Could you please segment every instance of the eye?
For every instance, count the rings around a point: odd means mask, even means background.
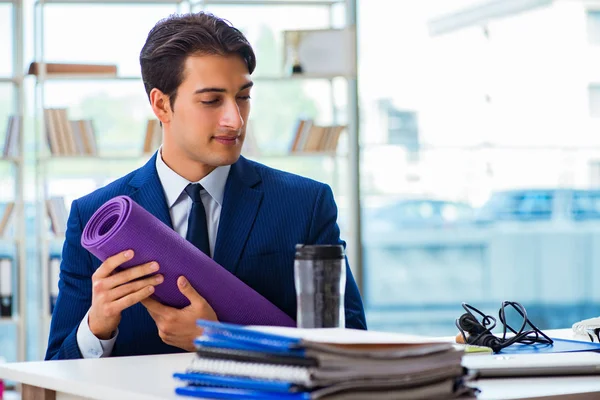
[[[220,99],[213,99],[215,100],[205,101],[201,101],[202,104],[209,105],[213,105],[218,103]]]
[[[243,101],[247,101],[251,99],[252,98],[248,95],[249,96],[238,96],[238,99]]]

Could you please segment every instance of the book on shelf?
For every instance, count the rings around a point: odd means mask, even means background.
[[[13,211],[15,207],[15,202],[9,202],[2,205],[0,205],[0,237],[2,237],[6,234],[10,219],[12,215]]]
[[[23,120],[22,116],[12,115],[8,117],[8,118],[3,149],[2,150],[2,157],[7,158],[15,158],[19,157],[19,146],[20,138],[22,131]]]
[[[93,121],[88,119],[78,120],[69,120],[66,108],[45,108],[44,113],[46,135],[51,154],[56,155],[70,156],[75,155],[95,155],[98,153],[96,141],[96,136]]]
[[[0,256],[0,317],[11,317],[13,309],[13,292],[12,288],[13,260],[9,257]]]
[[[148,119],[146,126],[146,130],[144,142],[143,147],[143,153],[145,154],[152,153],[157,150],[160,146],[162,142],[162,127],[160,126],[160,122],[156,119]]]
[[[48,284],[49,302],[50,309],[49,310],[51,316],[54,310],[59,290],[59,279],[60,271],[61,257],[57,255],[51,255],[49,258],[48,270],[49,274]]]
[[[112,75],[116,76],[117,72],[117,66],[113,64],[96,64],[74,63],[45,63],[46,71],[47,75],[58,74],[68,75],[72,74],[75,75],[79,74],[84,75]],[[31,75],[39,76],[40,72],[40,63],[36,62],[32,62],[29,67],[28,74]]]
[[[343,125],[320,126],[315,124],[313,120],[309,119],[299,119],[296,126],[290,150],[292,153],[297,152],[334,152],[336,151],[340,135],[347,127]]]
[[[63,235],[66,233],[66,229],[68,214],[65,204],[64,198],[60,196],[55,197],[51,197],[46,200],[46,204],[48,215],[50,219],[52,232],[56,235]]]
[[[96,142],[94,125],[92,120],[88,119],[83,119],[79,120],[70,120],[71,130],[75,139],[76,149],[77,154],[97,155],[98,151]]]

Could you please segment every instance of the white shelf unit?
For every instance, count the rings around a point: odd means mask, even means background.
[[[43,114],[44,102],[44,86],[46,82],[57,81],[136,81],[142,78],[138,76],[59,74],[47,74],[44,56],[44,7],[56,4],[67,4],[78,5],[101,4],[112,5],[116,4],[139,5],[175,4],[179,7],[185,4],[193,11],[215,5],[221,6],[225,5],[238,6],[248,5],[255,6],[319,6],[331,8],[337,5],[343,5],[346,9],[346,27],[355,28],[355,0],[290,0],[264,1],[208,0],[193,3],[188,1],[150,0],[39,0],[35,3],[34,17],[35,59],[39,66],[39,73],[36,79],[35,99],[36,121],[36,182],[38,221],[39,232],[47,232],[47,212],[45,202],[47,191],[45,183],[46,170],[49,164],[89,159],[99,161],[132,161],[136,157],[84,156],[51,156],[46,141]],[[348,120],[344,122],[348,125],[349,139],[348,154],[341,155],[327,152],[309,153],[270,154],[257,155],[258,160],[280,159],[292,157],[297,158],[324,158],[332,159],[337,171],[339,161],[343,160],[351,175],[349,185],[352,189],[348,196],[353,220],[359,216],[358,155],[358,120],[357,81],[356,76],[324,75],[276,75],[255,76],[251,78],[257,82],[276,83],[293,80],[326,80],[332,87],[336,79],[343,78],[348,84]],[[42,289],[42,317],[44,322],[41,334],[42,347],[45,352],[51,316],[49,314],[49,278],[48,273],[49,249],[51,242],[65,240],[61,237],[49,238],[43,234],[38,236]],[[348,245],[348,256],[360,288],[362,281],[362,274],[359,225],[352,224],[350,236],[346,238]],[[338,119],[332,90],[332,97],[331,101],[335,124]]]
[[[26,236],[25,227],[25,203],[24,192],[25,188],[24,136],[23,124],[21,125],[18,143],[18,153],[17,157],[0,158],[0,163],[9,164],[12,171],[14,182],[14,192],[12,198],[15,204],[11,217],[14,235],[7,237],[0,237],[0,243],[4,247],[8,247],[14,255],[13,261],[12,280],[17,286],[12,286],[12,317],[0,317],[0,325],[14,325],[16,329],[16,361],[26,361],[26,297],[27,290],[26,255],[25,240]],[[10,41],[12,49],[12,75],[0,77],[0,85],[12,85],[13,89],[12,109],[10,113],[15,115],[24,116],[25,112],[25,99],[22,74],[23,68],[23,26],[24,22],[23,11],[23,0],[0,0],[0,4],[10,4],[13,24]],[[1,121],[2,125],[7,121]],[[4,351],[0,347],[0,352]]]

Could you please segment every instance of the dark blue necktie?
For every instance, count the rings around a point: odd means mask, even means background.
[[[202,202],[200,193],[203,188],[201,184],[196,183],[194,184],[189,184],[185,189],[186,192],[192,200],[192,205],[188,220],[188,226],[186,239],[203,252],[209,256],[211,255],[209,242],[207,222],[205,210]]]

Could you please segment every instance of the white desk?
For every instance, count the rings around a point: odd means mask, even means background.
[[[23,383],[23,400],[30,398],[44,400],[52,399],[61,400],[89,399],[124,400],[144,400],[183,399],[187,398],[175,394],[175,387],[182,384],[172,377],[173,372],[184,372],[194,356],[193,352],[182,354],[90,359],[25,362],[0,365],[0,378]]]
[[[177,396],[174,389],[182,383],[172,378],[173,372],[183,372],[195,355],[192,353],[181,354],[112,358],[93,360],[80,360],[46,361],[0,364],[0,378],[23,383],[23,400],[65,400],[88,399],[125,400],[192,399],[191,397]],[[506,399],[539,398],[549,399],[566,398],[579,400],[600,399],[600,377],[596,376],[582,377],[498,379],[489,379],[477,381],[473,385],[483,390],[477,398],[486,399]],[[571,338],[571,334],[568,330],[548,331],[551,337]]]

